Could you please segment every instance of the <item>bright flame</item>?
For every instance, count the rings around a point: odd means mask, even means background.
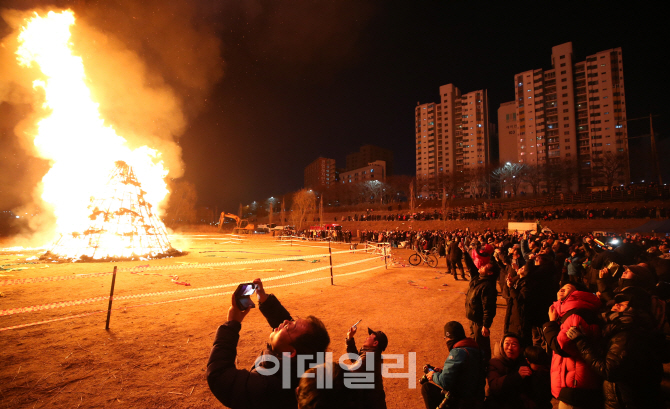
[[[33,87],[44,92],[44,107],[50,113],[38,123],[38,131],[34,138],[34,143],[40,156],[51,161],[51,168],[42,181],[43,186],[42,199],[52,207],[57,220],[56,232],[66,236],[90,230],[92,203],[110,192],[106,184],[115,169],[117,161],[123,161],[131,167],[144,194],[143,198],[156,213],[160,203],[166,196],[168,192],[164,178],[169,174],[160,158],[160,153],[146,146],[133,150],[126,146],[126,140],[111,127],[105,125],[88,87],[82,58],[73,54],[70,41],[70,27],[76,23],[73,11],[68,10],[60,13],[51,11],[44,17],[38,15],[26,20],[19,36],[19,47],[16,53],[19,64],[26,67],[38,66],[44,76],[34,81]],[[66,257],[84,254],[83,249],[67,249],[68,254],[58,254]],[[97,258],[101,258],[126,254],[128,250],[119,249],[117,254],[104,254]],[[141,249],[132,249],[135,254],[148,254]],[[163,231],[165,226],[158,220]]]

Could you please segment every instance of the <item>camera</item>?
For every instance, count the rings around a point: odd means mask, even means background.
[[[427,378],[427,373],[431,371],[435,371],[435,368],[432,366],[428,364],[427,363],[424,367],[424,374],[421,379],[420,377],[419,383],[422,384],[426,383],[430,381],[431,380]]]

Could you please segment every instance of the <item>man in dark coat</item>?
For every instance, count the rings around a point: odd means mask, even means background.
[[[354,337],[357,331],[357,327],[353,325],[347,333],[346,342],[346,351],[350,354],[357,354],[360,358],[352,364],[351,372],[360,373],[372,372],[374,379],[374,389],[371,390],[363,389],[359,391],[360,399],[364,401],[367,409],[387,409],[383,384],[382,369],[382,354],[388,345],[388,339],[385,333],[368,328],[368,336],[365,340],[360,350],[357,350]],[[371,372],[368,367],[371,367]]]
[[[465,306],[466,316],[471,322],[471,336],[476,341],[481,349],[487,363],[491,356],[490,334],[489,330],[496,314],[496,305],[497,297],[496,280],[498,271],[494,265],[490,264],[485,265],[477,269],[470,255],[464,251],[464,257],[471,276],[479,276],[478,278],[471,281],[466,298]]]
[[[463,256],[463,252],[459,244],[458,238],[454,237],[449,244],[447,253],[448,273],[453,273],[454,279],[458,280],[456,267],[461,269],[461,275],[462,279],[466,280],[465,274],[465,270],[461,260]]]
[[[604,344],[602,348],[595,346],[583,333],[581,329],[576,326],[571,327],[567,334],[577,345],[580,354],[590,367],[604,379],[603,390],[606,409],[640,408],[659,409],[664,406],[660,393],[660,386],[663,375],[663,368],[660,356],[662,351],[657,338],[652,335],[652,319],[648,314],[651,304],[651,297],[641,288],[631,287],[615,296],[615,304],[606,317],[607,321],[603,332]]]
[[[298,356],[313,355],[325,351],[330,341],[326,328],[318,318],[310,316],[305,319],[294,320],[274,295],[265,293],[261,280],[256,278],[259,309],[273,329],[268,339],[267,348],[256,361],[257,365],[250,370],[236,368],[237,345],[242,321],[252,308],[243,311],[239,310],[234,299],[228,311],[228,320],[218,328],[207,366],[207,380],[211,391],[220,402],[233,409],[242,408],[296,408],[297,404],[295,390],[302,374],[298,372]]]

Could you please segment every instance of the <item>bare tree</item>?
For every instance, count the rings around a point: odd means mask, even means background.
[[[366,198],[366,201],[377,202],[375,201],[379,200],[381,204],[383,200],[383,194],[385,190],[386,186],[384,183],[377,180],[371,180],[365,182],[361,184],[362,191]]]
[[[319,200],[319,225],[322,226],[323,226],[323,198],[322,196]]]
[[[409,204],[410,212],[412,213],[414,212],[415,202],[415,188],[416,182],[414,178],[410,181],[409,188]]]
[[[543,170],[542,166],[534,165],[527,165],[521,176],[521,180],[531,186],[534,195],[540,194],[541,185],[543,181]]]
[[[457,172],[453,173],[448,171],[444,171],[437,175],[438,187],[443,188],[446,192],[450,199],[453,200],[455,195],[458,193],[460,188],[462,187],[463,181],[462,172]]]
[[[522,177],[525,171],[526,165],[522,163],[517,163],[507,162],[506,164],[494,170],[491,174],[496,180],[500,184],[501,192],[509,191],[515,196],[517,196],[518,190],[522,182],[523,182]]]
[[[624,180],[624,175],[628,165],[627,155],[621,152],[617,153],[607,152],[606,153],[592,156],[592,168],[593,174],[603,182],[610,188],[615,184]]]
[[[492,177],[492,173],[495,167],[491,165],[483,165],[485,166],[478,167],[476,173],[477,185],[477,189],[482,195],[487,195],[490,200],[491,197],[491,189],[495,179]]]
[[[573,187],[575,187],[575,194],[578,189],[579,164],[578,160],[564,159],[562,169],[563,177],[567,190],[571,192]]]
[[[274,212],[274,207],[277,200],[273,197],[272,197],[267,200],[268,210],[268,224],[272,225]]]
[[[410,183],[412,178],[410,176],[402,175],[394,175],[386,178],[386,189],[387,201],[388,203],[395,202],[399,202],[403,198],[408,197],[408,187]]]
[[[286,197],[285,195],[282,199],[281,205],[280,220],[280,225],[284,225],[285,222],[286,224],[285,212],[286,214]]]
[[[304,223],[316,209],[316,198],[313,191],[307,189],[303,189],[292,194],[293,201],[291,209],[292,210],[291,217],[292,224],[296,227],[297,230],[301,230]]]
[[[549,194],[555,194],[562,190],[563,186],[564,176],[564,164],[559,160],[553,161],[548,159],[543,165],[543,174],[545,183]]]

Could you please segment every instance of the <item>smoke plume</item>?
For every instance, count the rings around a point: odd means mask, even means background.
[[[190,119],[195,117],[203,107],[212,88],[224,75],[220,41],[211,25],[200,24],[202,17],[187,1],[141,1],[123,0],[115,2],[60,2],[53,6],[41,5],[34,2],[3,2],[9,8],[2,10],[0,56],[0,138],[4,153],[0,166],[0,210],[13,210],[19,214],[38,215],[31,217],[31,231],[44,231],[52,221],[40,198],[39,182],[49,168],[48,162],[40,158],[32,143],[37,123],[43,113],[43,97],[31,87],[35,68],[27,69],[17,64],[16,55],[18,29],[26,17],[51,10],[58,11],[68,8],[73,10],[77,19],[71,30],[74,53],[82,57],[93,99],[98,103],[102,118],[127,140],[131,149],[146,145],[161,152],[163,161],[170,170],[168,178],[177,178],[183,175],[184,168],[179,141]]]

